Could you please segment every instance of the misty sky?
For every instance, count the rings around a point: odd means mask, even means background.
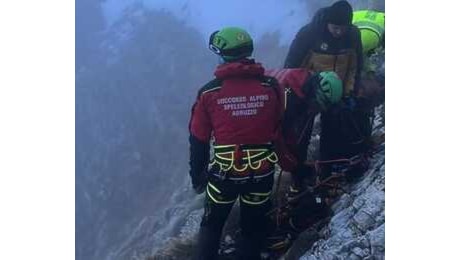
[[[282,37],[281,42],[284,44],[288,44],[301,25],[305,24],[309,19],[307,16],[307,8],[305,1],[293,0],[235,0],[227,1],[205,0],[108,0],[103,3],[104,14],[109,25],[114,22],[122,15],[124,9],[131,4],[137,2],[141,2],[150,8],[168,10],[187,23],[196,28],[201,32],[205,38],[214,31],[225,26],[239,26],[243,27],[251,33],[256,39],[264,33],[269,32],[279,31]]]

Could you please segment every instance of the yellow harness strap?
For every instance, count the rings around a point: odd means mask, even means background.
[[[265,148],[257,148],[255,144],[254,149],[248,148],[249,149],[244,148],[242,149],[243,157],[241,158],[236,158],[236,145],[215,145],[214,148],[214,157],[210,165],[218,164],[222,172],[223,171],[228,171],[233,170],[237,172],[244,172],[249,168],[253,170],[257,170],[261,167],[263,162],[266,160],[272,163],[275,163],[279,160],[276,154],[267,144]],[[238,159],[240,160],[239,166],[235,161]]]

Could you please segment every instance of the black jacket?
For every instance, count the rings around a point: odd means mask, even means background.
[[[311,51],[328,54],[337,54],[344,49],[354,49],[356,53],[357,57],[355,80],[355,85],[357,85],[362,68],[363,61],[362,52],[362,46],[359,29],[352,24],[348,33],[339,39],[334,38],[327,30],[327,26],[326,17],[327,7],[319,10],[317,12],[310,23],[302,27],[291,44],[284,66],[286,68],[300,68],[306,57],[309,53]],[[326,51],[321,48],[323,43],[327,43],[328,47]]]

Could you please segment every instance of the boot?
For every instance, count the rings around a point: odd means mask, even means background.
[[[246,237],[242,236],[238,244],[239,244],[237,248],[238,259],[243,260],[261,260],[261,251],[262,247],[261,238],[255,238]]]
[[[220,241],[220,232],[216,231],[209,227],[205,227],[201,226],[198,237],[198,242],[197,251],[193,259],[196,260],[214,260],[218,259],[218,253]]]

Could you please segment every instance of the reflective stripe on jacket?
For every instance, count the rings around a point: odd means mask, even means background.
[[[362,10],[353,12],[353,24],[359,28],[361,34],[361,38],[363,49],[363,53],[367,53],[372,50],[380,46],[383,40],[385,31],[385,15],[383,12],[379,12],[368,10]]]

